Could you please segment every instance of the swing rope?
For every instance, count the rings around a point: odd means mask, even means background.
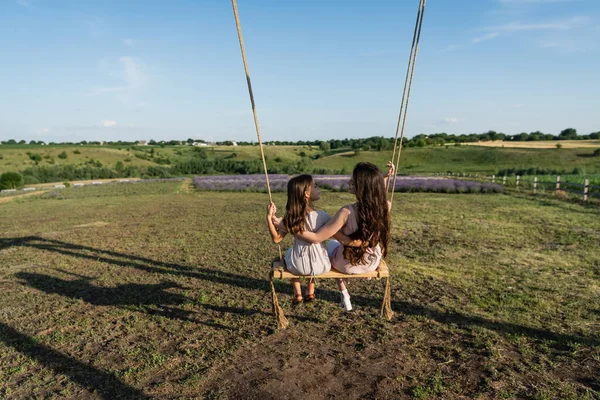
[[[251,82],[246,56],[241,27],[238,12],[236,0],[232,0],[232,5],[235,18],[239,41],[246,77],[253,114],[256,132],[258,140],[268,193],[270,202],[272,202],[272,195],[267,168],[257,115]],[[272,301],[273,305],[273,310],[277,319],[278,328],[285,329],[289,323],[284,314],[283,310],[279,304],[273,282],[273,280],[270,280]],[[280,261],[283,262],[283,258],[282,254],[281,245],[278,244],[278,246]]]
[[[423,19],[425,10],[426,0],[420,0],[413,36],[411,51],[409,57],[405,81],[402,99],[395,136],[394,147],[392,157],[392,162],[395,166],[395,171],[393,183],[391,187],[391,192],[390,201],[393,206],[393,199],[397,180],[398,168],[401,155],[403,140],[405,133],[405,126],[414,73],[417,57]],[[401,126],[400,143],[398,147],[398,137]],[[388,186],[385,190],[389,190],[390,179],[387,180]],[[394,157],[396,157],[396,149],[398,149],[397,157],[394,164]],[[406,103],[405,101],[406,94]]]
[[[393,203],[394,190],[397,179],[397,175],[405,129],[406,120],[414,73],[416,62],[426,0],[420,0],[407,70],[401,105],[398,119],[393,151],[392,158],[392,164],[396,156],[396,148],[398,151],[395,166],[395,172],[390,201]],[[269,198],[272,203],[272,195],[261,136],[248,66],[245,51],[241,27],[238,12],[236,0],[232,0],[232,4],[246,77],[248,89],[261,156]],[[277,327],[283,329],[287,327],[289,323],[285,317],[283,310],[279,304],[273,281],[273,270],[270,281],[273,306],[273,310],[277,320]],[[390,306],[391,292],[389,275],[386,280],[384,292],[384,300],[381,312],[388,320],[391,319],[393,314]],[[280,263],[283,266],[283,259],[281,247],[278,243]],[[389,185],[390,181],[388,178],[386,190],[389,190]],[[400,131],[400,144],[398,147],[398,137]]]

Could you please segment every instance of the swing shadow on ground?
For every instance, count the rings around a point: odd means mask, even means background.
[[[113,374],[97,369],[39,343],[33,338],[20,332],[0,321],[0,340],[13,349],[31,358],[45,367],[53,370],[56,375],[61,374],[67,376],[73,381],[106,399],[152,399],[142,391],[129,386],[116,378]]]
[[[165,263],[142,257],[84,246],[35,236],[17,238],[0,239],[0,250],[13,246],[25,246],[72,256],[139,270],[151,273],[160,273],[188,277],[242,288],[267,292],[270,288],[267,280],[259,279],[203,267],[192,267],[171,263]],[[392,308],[396,311],[408,315],[425,316],[441,323],[450,324],[456,324],[463,327],[477,326],[504,333],[525,335],[534,339],[549,340],[557,343],[558,347],[570,342],[574,342],[591,346],[600,346],[600,340],[595,338],[576,335],[555,333],[548,330],[504,322],[492,321],[482,317],[453,312],[446,312],[404,301],[392,301]],[[380,303],[379,299],[357,295],[353,295],[353,303],[361,307],[380,308]],[[38,281],[49,278],[56,279],[42,275],[20,273],[20,277],[35,288]],[[206,307],[221,312],[245,314],[250,310],[205,305]],[[326,289],[320,289],[321,298],[330,301],[337,301],[339,295],[337,291]],[[288,286],[275,281],[276,288],[279,292]],[[66,296],[72,296],[73,291],[69,289],[58,292]],[[303,320],[310,320],[314,322],[323,322],[317,319],[307,318],[297,318]],[[130,284],[125,287],[117,290],[123,291],[131,290]],[[96,293],[108,295],[113,293],[104,292],[100,291]],[[165,290],[164,286],[150,285]],[[167,300],[176,301],[176,300],[167,296]],[[81,252],[91,252],[96,254],[85,254]],[[80,285],[86,282],[75,282]],[[119,260],[114,258],[119,258],[127,260]]]

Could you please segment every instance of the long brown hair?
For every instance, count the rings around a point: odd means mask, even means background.
[[[294,235],[304,232],[305,223],[308,212],[308,201],[306,197],[306,192],[309,191],[313,184],[313,178],[311,175],[303,174],[290,179],[287,186],[287,195],[286,212],[283,218],[283,222],[288,232]]]
[[[363,242],[360,247],[351,247],[345,246],[343,256],[354,265],[364,263],[364,258],[367,248],[374,247],[379,244],[382,250],[383,257],[387,257],[390,232],[390,217],[387,199],[387,193],[385,188],[383,175],[380,169],[372,163],[362,162],[356,165],[353,171],[352,180],[354,184],[357,201],[355,209],[357,214],[357,219],[358,231],[351,235],[353,239],[359,239]]]

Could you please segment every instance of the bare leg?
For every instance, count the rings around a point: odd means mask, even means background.
[[[294,295],[295,297],[302,296],[301,288],[300,279],[296,278],[291,279]]]
[[[307,295],[311,295],[314,294],[315,288],[315,282],[313,278],[309,278],[306,288],[305,294]]]
[[[344,279],[337,279],[337,282],[339,290],[342,291],[346,290],[346,287]]]

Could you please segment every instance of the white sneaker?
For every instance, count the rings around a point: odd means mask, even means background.
[[[352,305],[350,300],[350,296],[346,294],[347,295],[342,294],[341,297],[341,301],[340,306],[346,311],[351,311],[352,309]]]

